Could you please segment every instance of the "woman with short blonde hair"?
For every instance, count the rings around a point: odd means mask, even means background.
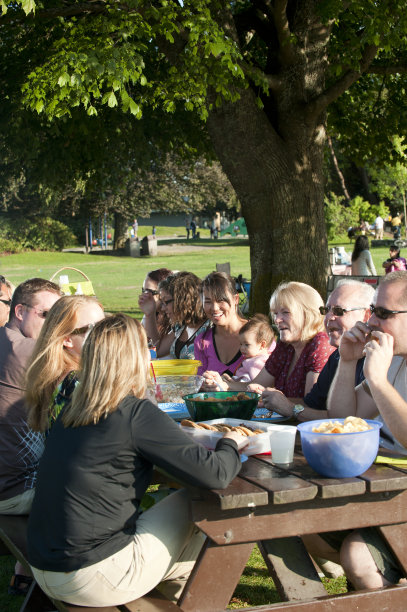
[[[325,305],[319,293],[312,287],[304,283],[298,282],[286,282],[279,285],[270,298],[270,312],[272,316],[281,308],[287,308],[291,313],[294,319],[298,321],[301,329],[300,340],[303,342],[307,342],[313,338],[318,332],[324,332],[324,326],[323,317],[318,309]]]
[[[104,317],[103,306],[93,297],[82,295],[62,296],[52,307],[48,313],[30,359],[26,377],[26,400],[29,407],[28,424],[35,431],[47,431],[51,425],[50,421],[56,418],[53,396],[57,391],[58,386],[68,374],[77,370],[79,366],[81,348],[88,332],[95,323]],[[72,386],[75,382],[72,377]]]
[[[77,605],[94,607],[120,605],[141,597],[162,582],[160,589],[164,593],[168,581],[167,591],[173,600],[178,597],[204,543],[205,537],[190,520],[190,505],[186,490],[178,490],[140,514],[140,501],[151,482],[154,466],[160,467],[179,480],[201,488],[225,488],[241,469],[238,445],[248,439],[235,432],[227,433],[211,451],[198,444],[167,415],[143,396],[148,381],[149,355],[144,327],[138,321],[122,313],[107,317],[95,325],[84,344],[81,363],[80,382],[74,391],[71,404],[66,405],[50,431],[41,461],[28,530],[28,557],[35,579],[48,596]]]

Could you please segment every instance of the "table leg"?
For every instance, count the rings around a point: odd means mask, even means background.
[[[309,599],[307,598],[327,596],[327,593],[320,579],[312,561],[300,537],[292,537],[288,538],[281,538],[270,540],[266,540],[259,542],[259,548],[275,584],[281,598],[286,601]]]
[[[218,545],[207,539],[178,603],[181,609],[186,612],[216,612],[225,609],[231,598],[253,548],[255,543],[247,543],[235,545]]]
[[[401,524],[387,525],[379,527],[379,531],[387,542],[393,552],[406,576],[407,574],[407,523],[399,523]]]

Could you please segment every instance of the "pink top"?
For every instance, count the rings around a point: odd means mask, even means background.
[[[294,348],[289,344],[280,341],[277,346],[265,364],[265,369],[275,378],[275,388],[283,392],[288,397],[304,397],[305,391],[306,375],[310,372],[320,373],[335,348],[330,345],[328,337],[325,332],[320,332],[305,345],[301,354],[290,375],[288,377],[288,371],[292,360],[294,356]]]
[[[277,342],[273,341],[267,353],[263,353],[250,358],[245,358],[241,364],[236,371],[234,377],[232,378],[240,382],[251,382],[260,372],[264,367],[266,362],[270,356],[270,353],[274,350]]]
[[[227,373],[232,376],[243,360],[243,355],[238,351],[231,361],[225,364],[220,360],[217,352],[215,338],[215,331],[216,327],[211,327],[195,339],[194,344],[194,358],[201,361],[203,365],[198,368],[198,375],[200,375],[207,370],[217,371],[220,374]]]

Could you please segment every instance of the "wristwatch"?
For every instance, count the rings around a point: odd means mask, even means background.
[[[293,407],[292,415],[293,417],[298,418],[298,415],[302,412],[303,412],[305,408],[303,405],[297,404]]]

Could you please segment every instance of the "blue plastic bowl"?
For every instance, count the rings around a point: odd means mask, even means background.
[[[356,477],[362,474],[371,466],[377,455],[379,444],[380,429],[383,423],[373,420],[365,420],[373,428],[366,431],[351,433],[337,433],[339,434],[313,432],[312,429],[327,421],[333,420],[343,423],[344,419],[323,419],[298,424],[298,429],[300,433],[302,448],[305,457],[310,466],[318,473],[323,476],[334,478]]]

